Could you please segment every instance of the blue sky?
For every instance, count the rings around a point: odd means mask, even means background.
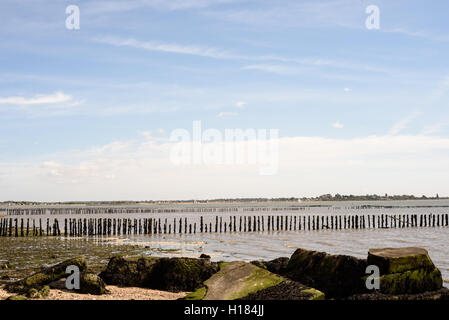
[[[331,1],[179,0],[83,1],[3,0],[0,5],[0,200],[21,199],[42,200],[162,199],[255,196],[297,196],[327,193],[382,193],[447,194],[449,143],[449,85],[447,1],[383,1],[339,0]],[[174,128],[191,128],[194,120],[201,120],[203,126],[220,130],[231,128],[279,129],[281,144],[279,174],[268,177],[259,176],[252,168],[206,167],[174,168],[167,157],[167,139]],[[65,26],[67,5],[77,5],[80,10],[80,30],[68,30]],[[376,4],[380,10],[380,30],[367,30],[365,8]],[[341,145],[341,153],[330,155],[329,145]],[[150,140],[155,149],[141,151]],[[302,163],[305,154],[314,156]]]

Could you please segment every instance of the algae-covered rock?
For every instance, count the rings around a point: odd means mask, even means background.
[[[86,261],[84,257],[77,257],[65,261],[54,266],[42,269],[41,271],[34,274],[19,281],[7,286],[7,290],[14,292],[28,292],[32,288],[39,289],[43,287],[43,286],[67,276],[66,270],[68,266],[77,266],[82,273],[87,269],[87,265]]]
[[[190,293],[183,298],[179,300],[202,300],[205,296],[207,292],[207,288],[206,287],[202,287]]]
[[[269,261],[265,261],[263,262],[267,269],[268,270],[273,273],[281,275],[285,275],[287,271],[288,264],[290,259],[287,257],[282,257]]]
[[[210,260],[206,259],[182,258],[161,258],[157,264],[154,267],[150,277],[147,282],[147,285],[151,288],[175,292],[184,291],[193,291],[203,286],[203,282],[211,277],[211,276],[218,271],[218,265],[210,262]]]
[[[117,256],[110,259],[106,269],[99,276],[108,284],[113,285],[128,286],[145,287],[155,264],[159,262],[159,258],[151,257],[144,257],[136,259],[126,259],[120,256]]]
[[[413,270],[400,273],[394,273],[380,276],[380,292],[387,294],[412,294],[421,293],[429,291],[434,291],[442,288],[442,280],[441,273],[435,266],[433,270],[421,269]]]
[[[208,259],[180,258],[162,258],[146,257],[137,259],[125,259],[121,257],[115,257],[110,260],[105,271],[99,275],[107,284],[112,284],[126,286],[133,286],[164,290],[175,292],[184,291],[193,291],[201,287],[203,282],[218,271],[218,265],[212,262]]]
[[[402,272],[419,269],[426,269],[433,270],[435,267],[428,254],[427,250],[422,248],[410,247],[405,248],[393,248],[369,249],[367,261],[368,265],[374,265],[378,266],[381,274],[401,273]]]
[[[421,248],[410,247],[406,248],[395,248],[369,249],[367,264],[378,266],[380,271],[380,292],[393,295],[404,294],[416,294],[425,292],[438,290],[442,288],[443,280],[440,272],[433,263],[428,254],[427,250]]]
[[[50,291],[50,287],[48,285],[44,285],[46,286],[43,286],[41,290],[39,290],[39,293],[40,297],[45,298],[49,295]]]
[[[108,291],[106,290],[104,281],[97,275],[93,273],[83,273],[80,277],[80,288],[79,292],[82,293],[97,295],[101,295],[107,293]]]
[[[40,297],[40,295],[38,290],[34,288],[32,288],[28,291],[27,296],[28,298],[35,299]]]
[[[14,295],[9,297],[5,300],[15,301],[28,300],[27,297],[26,297],[22,295]]]
[[[260,268],[252,264],[238,261],[231,262],[221,265],[220,270],[204,283],[207,289],[207,292],[203,300],[232,300],[246,297],[251,294],[276,285],[285,280],[283,278],[270,272],[266,269]]]
[[[303,249],[297,249],[290,259],[287,266],[286,275],[291,279],[324,292],[328,298],[339,298],[365,291],[365,282],[361,279],[365,274],[367,264],[366,260],[358,259],[354,257],[343,255],[331,255],[323,252],[311,251]]]
[[[293,281],[289,280],[286,280],[274,286],[269,287],[250,294],[244,297],[239,300],[324,300],[326,295],[322,292],[313,288],[310,288],[298,282]]]

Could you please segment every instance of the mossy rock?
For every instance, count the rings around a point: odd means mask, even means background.
[[[149,257],[143,257],[135,259],[126,259],[120,256],[116,256],[111,258],[105,270],[98,275],[108,284],[113,285],[127,286],[144,287],[153,269],[154,265],[159,262],[159,258]]]
[[[29,299],[25,296],[21,295],[14,295],[9,297],[5,300],[14,301],[18,301],[27,300]]]
[[[27,296],[28,298],[32,299],[36,299],[40,297],[39,291],[37,289],[33,288],[32,288],[28,291]]]
[[[308,300],[325,300],[325,294],[322,292],[316,289],[312,288],[308,288],[308,289],[301,290],[300,293],[305,294],[310,294],[310,297],[309,295]]]
[[[300,283],[293,281],[289,280],[285,280],[280,283],[274,286],[269,287],[250,294],[244,297],[239,300],[325,300],[325,294],[317,289],[310,288]]]
[[[182,291],[194,291],[203,286],[203,282],[212,276],[218,269],[218,265],[212,262],[208,259],[182,258],[166,258],[144,257],[137,259],[126,259],[122,257],[114,257],[109,262],[106,270],[99,275],[107,284],[111,284],[125,286],[133,286],[177,292]]]
[[[205,296],[207,292],[207,288],[206,287],[202,287],[190,293],[180,300],[202,300]]]
[[[97,275],[93,273],[83,273],[80,277],[80,287],[79,291],[80,293],[97,295],[101,295],[109,292],[106,290],[104,281]]]
[[[400,273],[395,273],[384,275],[380,277],[380,290],[382,293],[395,295],[400,294],[412,294],[423,293],[429,291],[435,291],[442,288],[442,280],[441,273],[435,266],[432,270],[422,269],[413,270]]]
[[[410,247],[405,248],[393,248],[369,249],[367,261],[368,265],[375,265],[379,267],[381,275],[384,275],[394,273],[400,273],[413,270],[424,269],[433,270],[435,266],[429,256],[427,250],[422,248]]]
[[[302,249],[297,249],[291,257],[288,263],[286,271],[286,276],[291,279],[317,289],[325,293],[327,298],[340,298],[366,291],[365,283],[362,279],[365,274],[367,264],[366,260],[358,259],[354,257],[343,255],[332,255],[322,252],[313,251]]]
[[[203,286],[203,282],[209,278],[218,271],[218,265],[206,259],[184,258],[160,258],[159,262],[154,267],[146,283],[148,287],[156,289],[165,290],[173,292],[186,291],[193,291]]]
[[[232,300],[246,297],[247,296],[258,291],[274,286],[285,280],[283,278],[270,272],[266,269],[260,268],[250,263],[236,261],[220,265],[220,270],[206,281],[203,283],[207,288],[206,294],[204,297],[205,300]]]
[[[39,293],[42,298],[44,298],[48,297],[48,296],[50,292],[50,287],[47,285],[43,286],[39,291]]]
[[[68,266],[77,266],[81,272],[86,271],[87,267],[87,263],[85,257],[77,257],[65,261],[54,266],[42,269],[41,271],[7,286],[7,290],[14,292],[26,293],[32,288],[41,289],[42,287],[67,276],[66,270]]]

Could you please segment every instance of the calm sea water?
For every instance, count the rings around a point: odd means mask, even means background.
[[[117,237],[117,243],[135,243],[161,250],[159,255],[174,256],[189,256],[196,257],[202,253],[210,254],[214,260],[266,260],[284,256],[289,257],[297,247],[322,251],[334,254],[347,254],[365,259],[370,248],[417,246],[427,249],[433,261],[441,271],[445,279],[449,282],[449,227],[430,227],[425,228],[343,230],[295,231],[231,233],[200,233],[189,235],[171,235],[133,236]],[[115,217],[142,218],[152,217],[170,221],[186,216],[192,223],[199,220],[199,216],[203,216],[205,223],[215,222],[215,216],[222,216],[225,222],[231,216],[275,215],[290,216],[314,215],[389,214],[410,214],[449,213],[449,200],[416,200],[414,201],[397,201],[329,202],[283,203],[257,204],[253,203],[240,204],[166,205],[145,205],[133,207],[152,211],[143,213],[123,213],[119,215],[100,213],[87,216],[91,218]],[[42,216],[23,216],[23,218],[80,218],[84,215],[58,215],[47,213]]]

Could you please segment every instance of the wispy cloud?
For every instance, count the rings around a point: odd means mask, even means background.
[[[238,108],[244,108],[247,104],[247,102],[243,101],[239,101],[235,103],[235,106]]]
[[[219,59],[235,59],[240,58],[229,53],[212,47],[196,46],[190,45],[168,44],[153,42],[138,41],[138,40],[130,38],[131,39],[123,39],[115,37],[104,37],[94,39],[94,41],[115,46],[121,46],[137,48],[146,50],[151,51],[156,51],[170,53],[182,54],[199,56],[212,58]]]
[[[59,103],[67,102],[72,100],[72,96],[64,93],[60,91],[50,94],[38,94],[31,98],[26,98],[22,96],[14,96],[2,98],[0,96],[0,104],[24,105],[52,104]]]
[[[389,135],[396,135],[406,128],[411,121],[412,121],[422,113],[418,111],[413,111],[413,112],[397,122],[397,123],[394,124],[389,131]]]
[[[185,45],[173,43],[162,43],[154,41],[142,41],[132,38],[123,38],[111,36],[93,37],[92,41],[119,47],[127,47],[156,52],[190,55],[218,59],[247,61],[260,62],[279,62],[284,65],[274,64],[266,64],[260,63],[252,65],[244,66],[243,69],[250,70],[259,70],[273,73],[284,74],[297,74],[309,69],[297,67],[301,65],[308,67],[313,67],[347,69],[359,71],[365,71],[385,73],[389,74],[395,72],[390,68],[384,68],[355,62],[339,61],[317,58],[305,58],[297,57],[293,58],[274,55],[264,55],[254,56],[237,54],[224,50],[213,47],[197,45]]]

